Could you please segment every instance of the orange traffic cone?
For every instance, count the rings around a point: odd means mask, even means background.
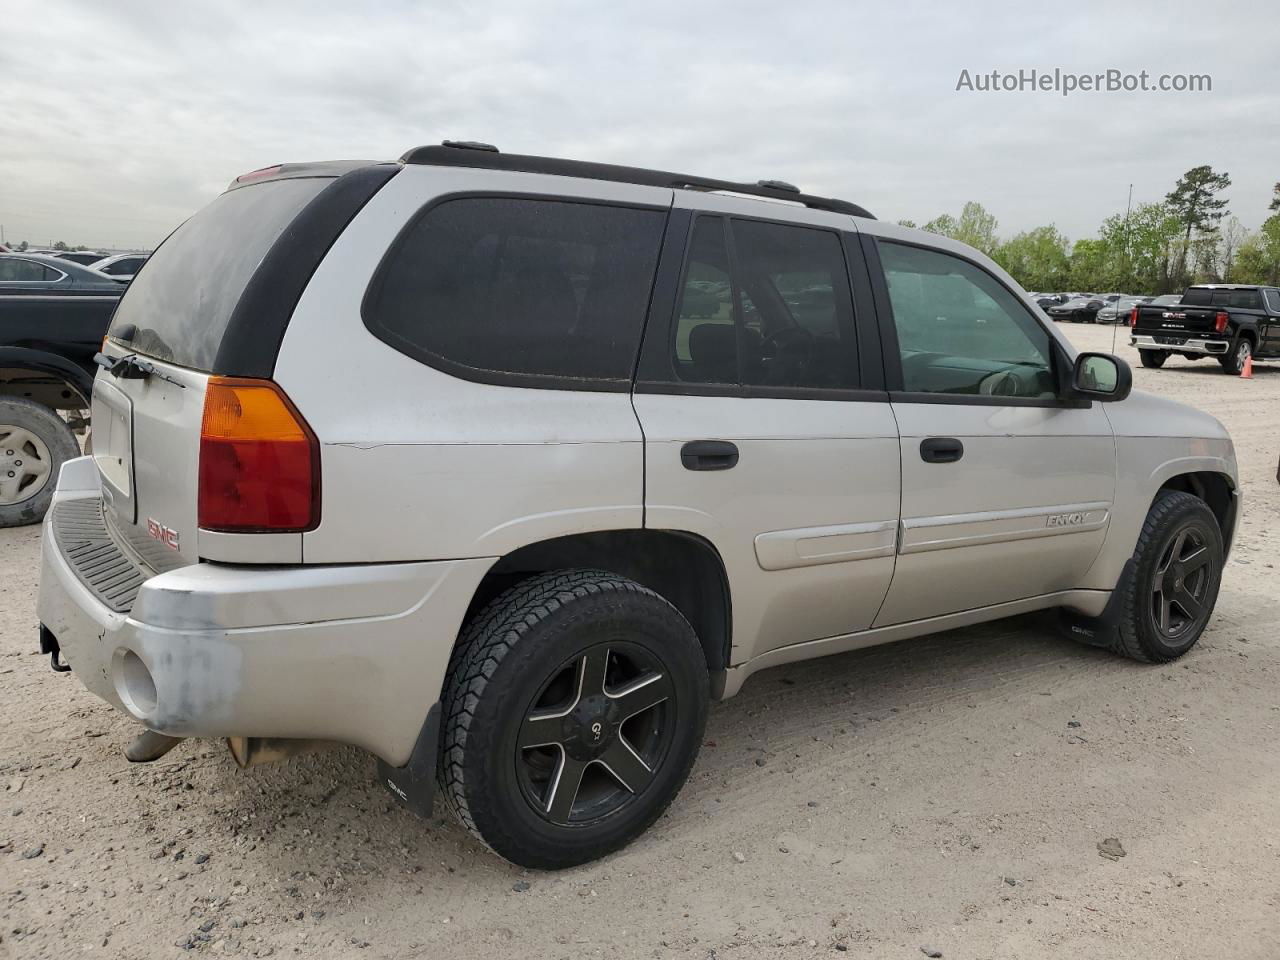
[[[1246,379],[1253,379],[1252,368],[1252,354],[1247,355],[1241,371],[1240,377]]]

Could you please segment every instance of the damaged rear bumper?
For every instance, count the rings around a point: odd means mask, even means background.
[[[95,477],[77,476],[76,469],[93,463],[87,458],[67,465],[43,532],[38,618],[86,688],[152,730],[171,736],[292,738],[333,740],[361,746],[395,768],[408,764],[440,692],[457,627],[491,560],[329,566],[262,567],[200,563],[145,578],[129,610],[111,610],[80,578],[51,531],[59,503],[98,496]]]

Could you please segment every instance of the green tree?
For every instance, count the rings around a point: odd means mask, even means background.
[[[1052,225],[1048,225],[1021,232],[996,247],[992,257],[1027,290],[1051,291],[1062,289],[1070,282],[1069,240]]]
[[[996,233],[997,219],[979,203],[970,200],[964,206],[958,219],[948,214],[944,214],[925,224],[923,229],[929,232],[946,236],[967,244],[989,255],[993,254],[999,243]]]
[[[1108,285],[1107,270],[1110,250],[1105,240],[1084,238],[1078,241],[1072,247],[1069,266],[1070,286],[1077,290],[1095,292]]]
[[[27,240],[22,240],[16,248],[17,252],[25,252],[29,248],[29,244]]]
[[[69,250],[68,245],[63,241],[59,240],[53,244],[52,249],[59,251],[65,251]]]
[[[948,214],[942,214],[942,215],[924,224],[922,228],[925,231],[949,237],[954,237],[958,227],[958,223],[955,218]]]
[[[1250,235],[1241,243],[1236,259],[1231,280],[1239,283],[1280,284],[1280,212],[1267,219],[1259,231]]]
[[[913,221],[908,219],[897,220],[897,224],[904,227],[913,229],[917,228],[917,224]]]
[[[1225,173],[1215,173],[1209,165],[1201,165],[1193,168],[1185,173],[1166,197],[1166,202],[1178,218],[1183,227],[1183,237],[1177,270],[1179,278],[1185,278],[1188,254],[1191,246],[1191,236],[1193,232],[1208,233],[1215,232],[1218,224],[1226,212],[1227,201],[1216,195],[1231,184],[1230,176]]]
[[[1139,204],[1127,217],[1118,213],[1104,220],[1098,235],[1106,246],[1109,272],[1103,285],[1127,292],[1149,294],[1166,293],[1182,287],[1174,276],[1178,239],[1182,231],[1181,223],[1169,206],[1162,203]]]
[[[1272,211],[1280,211],[1280,182],[1277,182],[1273,188],[1273,197],[1269,205],[1268,209]]]

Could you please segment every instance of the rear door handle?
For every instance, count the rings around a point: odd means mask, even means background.
[[[697,440],[685,443],[680,451],[681,462],[686,469],[703,471],[714,470],[726,470],[735,466],[739,458],[739,450],[733,442],[717,440]]]
[[[953,463],[958,461],[962,458],[964,451],[963,443],[959,439],[938,437],[924,439],[920,445],[920,455],[922,460],[927,463]]]

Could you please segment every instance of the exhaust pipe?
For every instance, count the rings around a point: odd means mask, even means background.
[[[124,751],[127,760],[134,763],[151,762],[161,758],[186,738],[169,736],[150,730],[144,730],[127,745]]]
[[[326,749],[336,746],[332,741],[308,739],[265,737],[227,737],[226,742],[234,760],[241,769],[284,760],[294,756]]]

